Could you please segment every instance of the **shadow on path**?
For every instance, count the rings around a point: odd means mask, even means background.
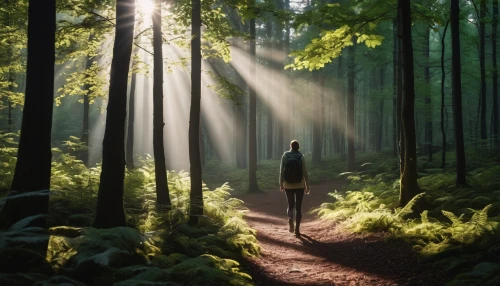
[[[278,190],[270,190],[261,194],[249,194],[241,197],[245,202],[250,211],[244,216],[248,223],[257,230],[257,236],[262,248],[262,256],[248,259],[248,263],[252,277],[257,285],[442,285],[444,281],[440,274],[433,270],[432,265],[424,264],[408,244],[400,241],[388,240],[386,235],[382,234],[372,235],[354,235],[343,231],[330,222],[318,219],[315,215],[309,214],[310,210],[329,200],[327,193],[339,190],[344,182],[339,180],[311,187],[311,195],[305,196],[303,208],[303,221],[301,225],[302,235],[296,236],[288,232],[285,195]]]

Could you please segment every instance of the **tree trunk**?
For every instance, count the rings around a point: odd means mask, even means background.
[[[272,105],[268,104],[266,109],[267,111],[267,123],[266,127],[267,131],[266,142],[265,147],[266,145],[266,154],[265,158],[268,160],[273,158],[273,123],[274,125]],[[274,55],[274,42],[272,38],[272,32],[273,28],[271,19],[266,22],[267,42],[267,46]],[[274,61],[274,57],[271,57],[272,60],[268,63],[269,68],[271,71],[271,76],[270,83],[274,83],[274,77],[275,69],[276,65]],[[273,89],[273,85],[269,84],[267,88],[269,93],[266,95],[269,101],[270,102],[275,100],[274,95],[275,91]]]
[[[171,204],[169,194],[165,161],[164,138],[163,127],[164,129],[163,106],[163,53],[162,48],[163,44],[161,26],[161,0],[155,0],[155,8],[152,13],[153,31],[154,68],[153,71],[153,150],[155,162],[155,175],[157,204],[158,206],[170,208]]]
[[[377,139],[376,152],[381,152],[382,150],[383,133],[384,113],[384,98],[381,98],[379,102],[379,110],[378,133]],[[384,68],[380,68],[380,88],[381,94],[382,94],[384,87]]]
[[[402,115],[401,115],[405,144],[404,169],[401,178],[401,183],[399,205],[404,206],[416,195],[420,192],[417,181],[417,167],[416,146],[414,104],[415,99],[414,88],[414,74],[413,53],[411,29],[411,16],[410,1],[406,0],[399,0],[400,20],[402,31],[403,79]]]
[[[486,83],[485,60],[485,34],[486,0],[480,0],[480,32],[480,41],[479,48],[480,68],[481,86],[480,101],[480,135],[482,140],[488,139],[487,138],[486,110]]]
[[[131,83],[129,96],[128,109],[128,116],[127,131],[126,154],[126,165],[128,170],[131,170],[135,168],[134,163],[134,134],[135,112],[135,97],[136,91],[137,73],[132,73]],[[133,61],[132,65],[133,67],[135,63]]]
[[[492,86],[493,91],[492,95],[493,99],[492,118],[492,125],[493,129],[492,131],[495,142],[494,142],[497,147],[499,144],[499,135],[500,131],[499,124],[499,117],[498,94],[498,80],[497,57],[497,40],[498,18],[498,0],[493,0],[493,9],[492,32],[491,36],[492,40],[492,60],[493,66],[492,77],[493,81]]]
[[[56,14],[56,0],[41,1],[37,0],[30,0],[28,11],[28,52],[25,100],[19,145],[15,170],[9,195],[10,196],[50,189],[51,165],[51,138],[54,84],[55,44]],[[0,229],[7,229],[13,224],[22,219],[37,215],[44,215],[43,219],[36,219],[29,225],[45,227],[48,210],[49,197],[48,193],[43,196],[26,196],[15,199],[7,199],[0,214]]]
[[[449,20],[445,26],[441,40],[442,51],[441,52],[441,71],[442,75],[441,80],[441,122],[442,144],[442,163],[441,167],[444,169],[446,165],[446,153],[447,147],[446,149],[447,142],[445,126],[445,119],[444,117],[446,109],[445,104],[445,79],[446,75],[445,68],[445,38],[449,23]]]
[[[355,142],[355,84],[354,86],[355,78],[355,50],[354,46],[348,46],[348,76],[347,99],[347,127],[346,134],[348,143],[347,144],[347,171],[352,172],[355,168],[355,148],[354,150]]]
[[[201,7],[201,0],[192,0],[192,20],[191,59],[192,63],[191,74],[191,85],[192,89],[191,94],[190,123],[189,121],[189,146],[190,168],[191,183],[190,200],[190,224],[197,224],[199,217],[203,215],[203,210],[202,175],[199,133],[200,125],[201,95]]]
[[[293,122],[292,117],[293,112],[289,112],[288,116],[285,120],[282,125],[282,137],[287,138],[282,140],[282,146],[286,151],[288,144],[293,138],[291,130],[292,126],[291,122]],[[287,65],[286,60],[290,51],[290,24],[288,21],[285,25],[285,38],[283,42],[283,49],[285,56],[283,60],[283,65],[282,69],[285,74],[285,78],[289,79],[290,72],[285,70],[285,66]],[[285,101],[285,106],[286,110],[293,111],[292,100]],[[290,11],[290,0],[284,0],[284,9]],[[284,88],[284,92],[286,95],[290,94],[289,90],[290,88],[287,84]],[[281,41],[282,29],[281,25],[277,26],[279,26],[279,38]]]
[[[249,159],[249,192],[255,192],[259,191],[256,174],[257,168],[257,145],[256,122],[256,101],[257,101],[255,88],[249,84],[249,141],[248,145]],[[249,68],[252,80],[255,80],[256,76],[256,27],[255,19],[251,19],[250,22],[250,55],[252,62]]]
[[[456,146],[456,170],[457,174],[456,181],[456,186],[465,186],[466,184],[465,156],[463,132],[462,107],[461,76],[460,40],[459,27],[459,0],[451,0],[450,11],[451,34],[452,38],[452,97],[453,113],[454,131]]]
[[[123,206],[124,176],[125,134],[128,75],[132,48],[135,19],[135,0],[117,0],[116,5],[116,13],[115,40],[113,48],[113,57],[111,65],[111,72],[105,130],[103,144],[102,169],[98,194],[96,210],[96,216],[93,225],[96,228],[110,228],[122,226],[126,226],[126,220]]]
[[[424,74],[424,79],[426,84],[425,91],[425,110],[424,114],[425,120],[424,145],[425,147],[424,154],[428,154],[428,161],[432,162],[433,127],[432,109],[431,98],[431,88],[430,65],[430,30],[426,25],[424,36],[424,57],[425,61]]]
[[[400,173],[400,177],[402,177],[404,169],[405,147],[405,141],[402,124],[402,108],[403,86],[403,80],[402,57],[402,45],[401,41],[402,37],[402,30],[400,10],[398,9],[397,17],[398,21],[397,27],[399,40],[398,43],[398,51],[397,56],[398,68],[397,75],[398,73],[397,88],[397,106],[396,110],[397,114],[397,131],[399,144],[399,159]]]
[[[315,113],[314,111],[314,116],[312,132],[313,133],[312,140],[313,138],[312,159],[313,163],[317,164],[321,161],[322,153],[322,128],[324,120],[324,88],[325,80],[324,76],[321,71],[316,71],[317,81],[318,86],[320,90],[320,94],[316,94],[313,96],[317,99],[313,101]]]
[[[341,79],[342,75],[341,73],[342,65],[342,58],[340,55],[338,58],[337,80],[336,84],[338,88],[334,93],[334,98],[333,115],[331,119],[332,128],[331,133],[332,133],[333,151],[334,154],[341,154],[341,139],[340,141],[342,131],[341,126],[341,116],[342,104],[343,88]]]
[[[399,46],[398,41],[399,43],[398,32],[398,22],[396,18],[393,21],[393,102],[392,100],[393,106],[393,118],[392,122],[393,128],[393,157],[396,157],[398,154],[398,143],[399,139],[398,126],[399,119],[397,110],[398,110],[397,100],[398,94],[398,84],[399,66],[398,62]]]

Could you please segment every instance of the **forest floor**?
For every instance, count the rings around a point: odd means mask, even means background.
[[[387,234],[356,235],[342,229],[331,222],[319,219],[315,214],[308,214],[311,209],[319,207],[320,204],[331,200],[327,193],[342,189],[343,181],[339,180],[311,186],[311,193],[303,198],[303,220],[301,224],[301,236],[297,237],[288,231],[286,212],[287,205],[285,195],[278,188],[255,194],[246,194],[241,196],[249,210],[245,215],[245,219],[257,232],[257,237],[261,246],[261,257],[248,259],[251,275],[257,285],[443,285],[447,279],[445,274],[431,264],[427,263],[412,250],[412,246],[400,240],[389,239]]]

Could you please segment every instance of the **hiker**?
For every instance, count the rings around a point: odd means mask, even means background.
[[[288,203],[287,213],[289,221],[289,232],[297,234],[295,235],[300,235],[300,224],[302,216],[302,210],[301,210],[304,193],[309,194],[310,190],[306,163],[304,157],[299,151],[299,142],[293,139],[290,144],[290,150],[285,152],[282,157],[280,167],[280,174],[279,179],[281,192],[285,191]],[[294,227],[294,208],[296,213],[295,230]]]

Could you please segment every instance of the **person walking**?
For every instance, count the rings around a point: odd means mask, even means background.
[[[279,180],[281,192],[285,192],[288,204],[287,212],[289,224],[289,232],[294,233],[298,236],[300,235],[300,225],[302,217],[302,210],[301,210],[304,193],[309,195],[310,191],[308,176],[305,159],[303,155],[299,150],[300,146],[298,141],[292,140],[290,144],[290,150],[285,152],[284,153],[281,159]],[[295,217],[295,229],[294,226],[294,209],[296,214]]]

